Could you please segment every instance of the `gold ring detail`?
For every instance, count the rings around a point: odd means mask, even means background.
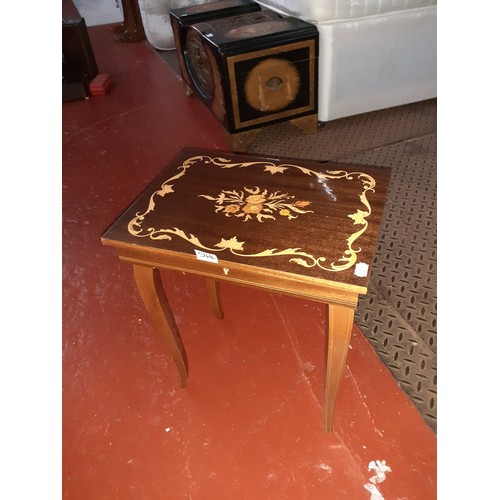
[[[257,64],[249,73],[245,82],[244,89],[246,99],[249,105],[254,109],[261,112],[271,112],[281,110],[291,104],[296,98],[300,89],[300,74],[296,67],[288,60],[276,58],[269,58]]]

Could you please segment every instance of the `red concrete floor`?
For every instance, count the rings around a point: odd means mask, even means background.
[[[376,473],[368,468],[371,461],[384,460],[391,470],[377,487],[384,499],[428,500],[436,497],[436,438],[356,327],[335,412],[333,434],[325,434],[322,429],[325,309],[321,304],[226,284],[220,285],[226,319],[220,321],[211,314],[202,279],[178,273],[163,273],[164,283],[187,350],[191,371],[186,389],[180,389],[176,368],[155,332],[135,288],[131,266],[119,262],[110,248],[101,245],[100,235],[184,145],[228,150],[226,131],[195,97],[187,98],[177,76],[146,41],[124,45],[113,41],[107,26],[88,29],[100,72],[110,74],[113,85],[108,95],[62,104],[63,116],[63,414],[62,463],[63,498],[73,500],[126,499],[315,499],[370,499],[371,493],[364,487]]]

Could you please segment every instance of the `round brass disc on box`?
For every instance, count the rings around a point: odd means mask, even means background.
[[[198,32],[192,29],[188,29],[186,37],[186,49],[185,51],[186,65],[191,76],[192,80],[197,87],[200,93],[206,98],[212,98],[214,90],[214,82],[212,69],[209,58],[203,43],[203,39]]]
[[[291,104],[295,99],[300,89],[300,76],[299,72],[293,64],[287,60],[276,58],[269,58],[256,65],[248,74],[244,87],[245,97],[249,105],[254,109],[261,112],[270,112],[280,110]]]

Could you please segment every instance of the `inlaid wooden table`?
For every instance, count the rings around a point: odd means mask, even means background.
[[[334,406],[347,355],[358,296],[366,292],[391,170],[384,168],[238,155],[215,151],[187,148],[180,153],[102,236],[103,244],[114,247],[120,259],[132,264],[138,289],[154,323],[164,338],[179,371],[182,387],[186,386],[188,371],[187,355],[161,282],[160,269],[177,270],[206,277],[209,299],[218,318],[223,318],[219,293],[219,281],[223,280],[321,302],[327,305],[327,353],[323,418],[325,431],[331,432]]]

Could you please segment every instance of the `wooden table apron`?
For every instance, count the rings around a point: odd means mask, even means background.
[[[321,302],[327,305],[327,352],[323,420],[325,431],[332,432],[334,405],[346,360],[358,295],[366,293],[371,264],[375,249],[391,169],[328,163],[322,164],[300,160],[265,158],[186,148],[173,161],[105,233],[102,238],[103,244],[114,247],[120,259],[133,265],[136,284],[152,320],[164,339],[179,371],[182,387],[186,386],[188,371],[187,355],[161,282],[160,269],[168,269],[196,274],[206,278],[208,296],[217,317],[223,318],[218,282],[227,281]]]

